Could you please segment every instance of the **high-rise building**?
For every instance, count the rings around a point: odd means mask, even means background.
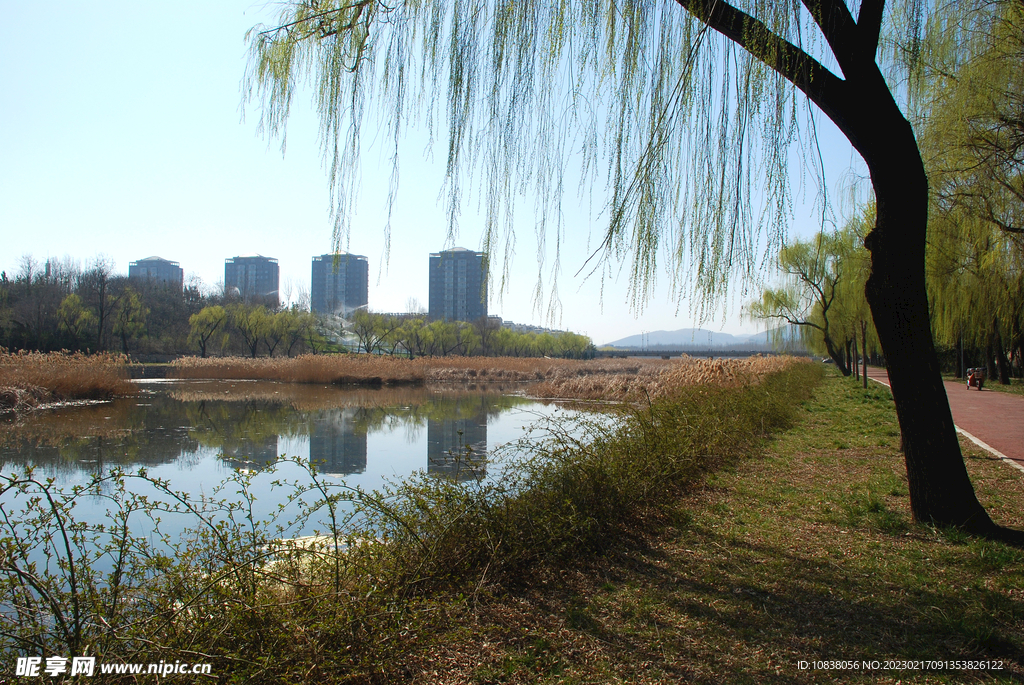
[[[170,261],[157,256],[152,256],[134,262],[130,262],[128,275],[130,279],[136,279],[162,283],[181,292],[183,285],[183,271],[178,262]]]
[[[267,305],[275,308],[279,306],[279,268],[277,260],[259,255],[231,257],[225,261],[225,294],[229,297],[239,297],[246,303]]]
[[[313,312],[322,313],[343,314],[368,304],[368,262],[365,256],[345,253],[320,255],[313,257],[310,298],[310,305]]]
[[[459,247],[429,255],[429,318],[459,321],[474,321],[487,316],[487,304],[486,259],[484,254]]]

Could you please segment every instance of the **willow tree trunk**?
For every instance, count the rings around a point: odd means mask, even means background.
[[[860,381],[860,355],[855,334],[851,341],[849,348],[851,351],[850,362],[854,378],[856,381]]]
[[[928,183],[912,128],[901,113],[879,74],[873,96],[865,99],[865,106],[873,109],[860,120],[868,129],[855,143],[867,162],[877,202],[877,224],[864,241],[871,255],[871,271],[865,291],[887,367],[902,436],[913,515],[918,521],[959,527],[988,535],[997,529],[977,499],[965,467],[940,372],[931,332],[925,280],[925,240],[928,211]]]
[[[1009,362],[1005,354],[1003,342],[1000,330],[998,317],[993,316],[992,333],[992,338],[995,356],[995,362],[1000,384],[1005,385],[1010,385],[1010,379]]]
[[[842,348],[837,347],[835,343],[830,336],[827,330],[824,333],[824,342],[828,354],[836,366],[844,376],[849,376],[851,372],[847,362],[847,358],[843,353]]]
[[[862,374],[863,388],[867,389],[868,385],[867,366],[867,349],[866,340],[867,322],[862,320],[860,323],[861,330],[862,352],[861,350],[862,358]]]

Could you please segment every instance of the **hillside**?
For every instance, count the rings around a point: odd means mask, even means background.
[[[774,350],[776,346],[772,344],[773,335],[781,334],[782,339],[786,341],[785,348],[802,351],[804,347],[800,341],[799,331],[793,325],[781,328],[748,335],[736,335],[697,328],[685,328],[672,331],[656,331],[628,336],[605,344],[605,346],[624,348],[656,348],[660,347],[707,350],[715,349]]]

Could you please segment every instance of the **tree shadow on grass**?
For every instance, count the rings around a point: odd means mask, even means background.
[[[796,551],[775,545],[737,540],[707,528],[691,527],[680,540],[664,545],[662,540],[643,545],[637,540],[576,576],[560,606],[571,627],[597,638],[611,662],[643,662],[662,673],[689,682],[771,682],[874,681],[878,678],[918,680],[945,676],[955,681],[1014,681],[1024,676],[1024,594],[987,588],[940,585],[941,573],[917,575],[909,586],[894,585],[842,558],[815,556],[817,550]],[[999,662],[1003,669],[900,668],[883,670],[886,661],[926,661],[955,660]],[[860,669],[802,670],[800,661],[861,661]],[[879,669],[864,669],[863,661],[879,661]]]

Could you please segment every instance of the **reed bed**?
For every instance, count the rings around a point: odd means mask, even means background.
[[[108,399],[115,396],[133,394],[135,390],[129,379],[127,358],[123,354],[105,353],[90,355],[79,353],[57,352],[45,353],[21,351],[13,353],[0,349],[0,409],[26,409],[45,402],[91,399]]]
[[[287,405],[299,411],[315,411],[330,410],[345,407],[382,407],[417,404],[438,396],[432,389],[421,387],[398,386],[394,387],[370,388],[363,386],[347,388],[331,388],[310,384],[285,384],[273,381],[236,382],[218,380],[200,384],[190,383],[181,387],[169,386],[168,397],[181,402],[248,402],[259,401]],[[466,385],[444,390],[446,396],[457,396],[462,395],[476,397],[483,392],[502,394],[513,392],[520,388],[514,383],[471,383]]]
[[[758,356],[736,359],[712,359],[696,358],[685,356],[659,365],[646,363],[632,368],[625,363],[617,368],[607,363],[599,373],[577,373],[561,370],[548,379],[530,389],[531,394],[540,397],[556,399],[631,401],[646,397],[652,399],[673,395],[683,388],[693,386],[737,387],[759,382],[768,375],[788,369],[794,364],[806,362],[798,358],[785,356]]]
[[[532,396],[551,399],[626,401],[670,395],[680,388],[697,385],[736,386],[759,382],[765,375],[786,369],[798,360],[791,357],[757,356],[741,359],[707,359],[684,356],[674,360],[638,359],[569,360],[540,358],[445,357],[409,359],[369,355],[305,355],[294,358],[184,358],[172,363],[171,376],[183,379],[237,379],[344,385],[378,385],[389,386],[458,383],[534,383],[529,390]]]
[[[584,361],[541,358],[483,357],[423,357],[411,360],[403,358],[371,355],[305,355],[293,358],[182,358],[171,364],[170,376],[183,379],[240,379],[329,384],[380,385],[405,385],[435,383],[496,382],[532,382],[548,380],[561,376],[583,376],[613,374],[638,374],[644,369],[665,369],[672,363],[661,360],[623,360],[617,359]]]
[[[226,379],[267,380],[304,383],[335,384],[387,384],[391,385],[423,383],[424,379],[419,370],[393,357],[344,355],[339,357],[331,355],[303,355],[293,358],[258,358],[252,359],[239,357],[213,358],[186,357],[172,362],[167,376],[184,379]]]

